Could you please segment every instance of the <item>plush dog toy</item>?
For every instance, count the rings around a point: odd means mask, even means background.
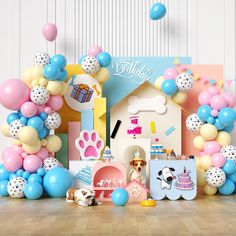
[[[97,201],[95,197],[95,192],[91,190],[87,189],[83,189],[72,188],[68,189],[66,196],[66,201],[72,203],[76,203],[81,206],[88,206],[101,205],[102,203]]]

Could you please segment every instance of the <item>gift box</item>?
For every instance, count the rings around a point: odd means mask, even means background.
[[[83,103],[89,102],[91,98],[94,91],[94,90],[89,87],[88,85],[84,84],[76,84],[78,85],[74,85],[71,93],[71,97],[78,101],[78,102]]]

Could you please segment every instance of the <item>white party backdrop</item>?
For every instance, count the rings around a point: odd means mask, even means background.
[[[42,51],[51,54],[58,52],[65,54],[69,63],[77,63],[81,55],[85,54],[89,47],[94,44],[101,45],[103,49],[108,51],[114,56],[191,56],[193,63],[204,64],[224,64],[224,79],[235,79],[236,69],[236,49],[235,45],[236,33],[236,2],[232,0],[160,0],[167,6],[167,16],[159,22],[150,20],[149,15],[149,10],[155,0],[6,0],[0,0],[0,28],[1,32],[0,45],[0,55],[1,81],[11,78],[19,78],[24,69],[31,66],[35,54]],[[57,24],[59,31],[56,42],[47,43],[41,33],[42,26],[48,22],[52,22]],[[225,84],[225,90],[236,93],[235,81],[230,85]],[[8,111],[1,107],[0,110],[1,114],[0,123],[4,122]],[[1,143],[0,150],[9,143],[1,134],[0,139]],[[236,131],[233,138],[236,144]]]

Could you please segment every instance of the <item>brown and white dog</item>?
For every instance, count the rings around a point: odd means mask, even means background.
[[[87,189],[83,189],[72,188],[68,189],[66,196],[66,201],[72,203],[76,203],[81,206],[86,206],[101,205],[102,203],[97,201],[95,197],[95,192],[91,190]]]
[[[133,168],[130,170],[129,175],[129,180],[131,181],[135,179],[135,180],[143,185],[145,185],[145,179],[142,172],[143,172],[143,168],[146,166],[147,162],[145,160],[139,159],[134,158],[134,159],[130,161],[130,164]]]

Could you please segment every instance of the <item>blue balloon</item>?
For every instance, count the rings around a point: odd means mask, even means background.
[[[39,132],[43,129],[44,125],[44,123],[42,119],[40,117],[36,116],[31,118],[30,118],[27,123],[27,125],[32,127],[34,128]]]
[[[236,112],[231,108],[228,107],[221,109],[219,113],[218,114],[219,121],[225,126],[232,126],[236,120]]]
[[[67,64],[67,60],[66,59],[63,55],[59,54],[57,54],[51,57],[51,64],[55,65],[61,69],[61,70],[64,69]]]
[[[27,199],[36,200],[40,198],[43,194],[43,188],[41,184],[37,182],[29,182],[31,183],[27,183],[24,188],[24,193]]]
[[[24,172],[24,170],[22,169],[20,169],[16,171],[16,176],[18,177],[22,177],[22,176]]]
[[[208,105],[203,105],[199,107],[197,113],[197,114],[201,121],[202,120],[203,122],[207,122],[207,119],[211,116],[211,112],[212,108]]]
[[[219,130],[223,130],[224,126],[219,120],[217,117],[215,120],[215,123],[214,124],[218,131]]]
[[[55,64],[48,64],[44,69],[44,76],[49,80],[56,80],[60,73],[60,68]]]
[[[106,52],[102,52],[97,55],[97,59],[101,67],[106,67],[110,65],[111,61],[111,57],[109,53]]]
[[[0,182],[0,196],[5,197],[9,196],[7,189],[7,186],[9,181],[8,180],[4,180]]]
[[[222,130],[227,132],[230,133],[234,130],[234,125],[230,125],[232,126],[227,126]]]
[[[63,71],[62,69],[58,77],[57,78],[58,81],[65,81],[66,80],[68,76],[67,71],[63,69]]]
[[[2,164],[0,166],[0,181],[7,180],[9,180],[10,172],[6,170]]]
[[[236,183],[236,172],[232,174],[227,176],[228,179],[235,183]]]
[[[234,161],[229,159],[228,159],[222,168],[224,172],[228,175],[230,175],[234,173],[235,171],[236,173],[236,165]]]
[[[9,181],[10,180],[17,177],[16,173],[10,173],[9,177]]]
[[[31,174],[28,179],[28,181],[29,183],[36,182],[40,184],[42,184],[43,180],[42,182],[42,178],[39,174],[33,173],[35,174]]]
[[[30,172],[26,171],[25,170],[23,174],[22,175],[22,176],[24,179],[28,179],[30,175]]]
[[[47,135],[47,130],[44,126],[41,131],[38,132],[38,135],[39,139],[42,139],[46,137]]]
[[[166,13],[166,8],[164,4],[160,3],[155,3],[152,7],[150,11],[150,18],[153,20],[158,20],[164,17]]]
[[[81,56],[79,60],[79,64],[83,64],[82,63],[84,59],[87,55],[82,55],[84,56]]]
[[[40,167],[37,171],[37,174],[41,176],[44,176],[46,173],[45,169],[41,167],[41,169]]]
[[[226,179],[225,183],[220,187],[218,189],[220,193],[220,194],[225,195],[230,195],[234,192],[235,188],[235,184],[231,181],[232,180]]]
[[[25,125],[27,125],[28,119],[27,118],[22,116],[20,119],[20,122]]]
[[[129,198],[129,196],[127,190],[126,190],[123,188],[116,188],[112,193],[111,198],[113,203],[118,206],[123,206],[128,202]]]
[[[207,118],[207,122],[211,124],[214,124],[215,122],[215,118],[211,116]]]
[[[40,112],[40,117],[42,120],[46,120],[47,116],[48,116],[47,113],[43,112],[41,114]]]
[[[165,80],[162,84],[161,88],[164,93],[169,96],[171,96],[175,94],[177,90],[177,86],[174,80]]]
[[[18,114],[19,113],[10,113],[7,117],[7,123],[10,124],[14,121],[21,118],[20,117]]]
[[[65,197],[66,195],[67,190],[72,187],[74,183],[74,179],[70,172],[66,169],[61,167],[57,167],[48,171],[44,177],[43,181],[43,185],[44,189],[49,196],[51,197],[58,198]]]

